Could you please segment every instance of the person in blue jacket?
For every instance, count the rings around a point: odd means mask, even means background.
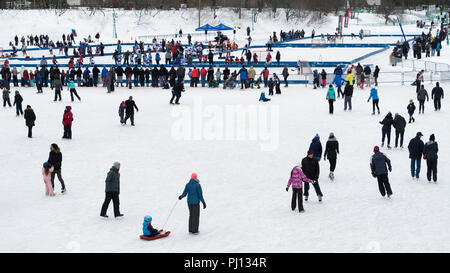
[[[106,67],[107,66],[104,66],[101,72],[101,77],[103,85],[103,87],[106,87],[106,78],[108,71]]]
[[[316,134],[312,141],[310,145],[309,150],[313,152],[313,158],[317,160],[317,161],[321,161],[320,160],[322,156],[322,146],[320,141],[320,137],[319,134]]]
[[[337,74],[333,80],[332,84],[335,84],[337,88],[337,92],[338,98],[340,97],[344,98],[344,93],[343,93],[341,88],[342,86],[343,80],[341,76],[341,74]]]
[[[272,99],[266,98],[265,93],[266,92],[261,92],[260,98],[259,101],[261,101],[266,102],[271,100]]]
[[[160,233],[158,230],[153,228],[151,223],[152,219],[152,217],[147,215],[147,216],[144,217],[143,228],[143,234],[144,236],[153,237],[159,235]]]
[[[248,72],[244,65],[243,65],[241,69],[239,70],[238,74],[240,75],[241,89],[244,89],[247,79]]]
[[[201,185],[200,186],[198,178],[196,173],[192,173],[190,181],[186,185],[183,194],[178,197],[179,201],[187,195],[187,201],[190,214],[189,217],[189,232],[193,234],[198,234],[199,221],[200,213],[200,207],[199,203],[202,202],[203,206],[203,209],[206,209],[206,204],[203,197]]]
[[[373,106],[373,111],[372,115],[375,115],[375,107],[377,108],[378,112],[379,115],[380,113],[380,112],[378,104],[379,100],[378,93],[377,89],[373,88],[372,87],[369,98],[368,99],[368,103],[372,98]]]

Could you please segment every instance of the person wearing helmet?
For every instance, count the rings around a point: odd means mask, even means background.
[[[374,153],[371,158],[371,162],[370,164],[372,175],[373,177],[377,178],[378,182],[379,190],[382,196],[385,197],[386,193],[389,199],[392,194],[392,192],[388,176],[388,169],[391,173],[392,168],[390,159],[385,155],[379,151],[379,146],[374,146]]]
[[[148,215],[144,217],[143,226],[143,234],[144,236],[153,237],[159,235],[160,233],[158,230],[153,228],[152,225],[152,217]]]

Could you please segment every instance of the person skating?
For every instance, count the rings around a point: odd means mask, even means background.
[[[344,91],[344,111],[346,111],[348,106],[348,110],[351,111],[352,109],[352,101],[353,89],[348,82],[345,86]]]
[[[322,147],[319,134],[316,134],[312,140],[312,141],[309,147],[309,151],[312,151],[313,153],[313,157],[319,162],[322,156]]]
[[[428,102],[429,100],[428,92],[425,89],[423,84],[417,94],[417,99],[419,102],[419,115],[420,113],[424,114],[424,108],[425,98]]]
[[[119,205],[120,203],[119,199],[120,191],[120,175],[119,171],[121,166],[119,162],[115,162],[109,171],[105,180],[105,199],[102,206],[100,214],[101,218],[102,217],[108,218],[107,212],[109,204],[113,200],[114,214],[115,218],[121,217],[124,215],[120,213]]]
[[[380,114],[379,105],[378,107],[379,100],[378,93],[377,89],[373,88],[372,87],[369,98],[368,99],[368,103],[372,98],[373,106],[373,110],[372,115],[375,115],[375,107],[377,108],[378,114]]]
[[[395,129],[395,148],[399,147],[398,146],[398,141],[400,137],[400,148],[403,148],[403,143],[404,135],[406,124],[407,124],[405,119],[400,115],[397,112],[394,116],[393,124],[392,124]]]
[[[334,180],[334,172],[336,167],[337,155],[338,153],[339,155],[339,143],[336,138],[334,134],[334,133],[331,132],[327,141],[324,154],[324,158],[325,162],[328,158],[330,165],[330,172],[329,176],[330,180]]]
[[[289,76],[289,72],[287,66],[284,66],[284,67],[282,71],[282,75],[284,79],[285,85],[284,87],[288,87],[288,82],[287,80]]]
[[[20,91],[15,91],[15,93],[13,105],[15,105],[16,109],[16,116],[19,117],[19,115],[23,115],[22,105],[23,99],[19,92]]]
[[[336,98],[335,91],[332,85],[329,85],[329,88],[326,95],[326,99],[328,100],[329,104],[329,114],[333,114],[334,110],[334,108],[333,104]]]
[[[334,79],[333,78],[332,84],[335,84],[337,88],[337,94],[338,98],[342,97],[343,99],[345,94],[343,93],[341,88],[342,86],[343,79],[341,74],[337,74]],[[348,84],[348,82],[345,87],[343,88],[346,88]]]
[[[154,237],[160,234],[161,234],[161,232],[153,227],[151,221],[152,223],[152,217],[147,215],[147,216],[144,217],[144,220],[142,225],[143,235],[149,237]]]
[[[50,181],[51,180],[51,176],[54,170],[54,167],[52,166],[47,162],[43,163],[42,174],[45,186],[45,195],[47,196],[51,196],[51,197],[55,196],[55,194],[53,190],[53,188]]]
[[[199,226],[200,210],[200,201],[203,205],[203,209],[206,209],[206,205],[205,201],[203,197],[202,188],[200,184],[196,173],[192,173],[190,181],[187,183],[183,192],[178,198],[180,200],[187,196],[187,200],[189,211],[189,232],[193,234],[198,234],[199,230],[198,231]]]
[[[371,158],[371,162],[370,164],[372,175],[373,177],[377,178],[380,193],[385,198],[386,192],[389,199],[392,194],[392,190],[389,182],[388,173],[388,169],[391,173],[392,168],[390,159],[385,155],[379,151],[379,146],[374,146],[374,153]]]
[[[71,106],[66,106],[66,108],[64,112],[63,119],[62,123],[64,127],[64,133],[62,138],[65,139],[71,139],[72,137],[72,130],[71,130],[73,119],[73,114],[71,111]]]
[[[10,99],[10,92],[7,88],[3,88],[2,92],[3,100],[3,107],[6,107],[7,103],[9,107],[12,107]]]
[[[74,100],[74,96],[76,96],[80,102],[81,100],[81,99],[78,94],[75,87],[75,83],[74,83],[73,79],[71,79],[68,85],[68,88],[70,92],[71,98],[72,103]]]
[[[298,209],[300,213],[304,212],[302,194],[303,196],[303,182],[311,183],[315,184],[315,181],[308,179],[301,169],[301,164],[299,164],[292,169],[288,183],[286,189],[286,191],[288,191],[290,186],[292,186],[292,192],[291,207],[292,211],[295,211],[298,201]]]
[[[423,154],[427,164],[427,178],[430,183],[432,178],[436,184],[437,180],[437,173],[438,145],[436,141],[435,140],[435,134],[431,134],[429,140],[424,146],[424,150]]]
[[[411,98],[407,107],[407,109],[409,116],[409,122],[407,123],[415,122],[415,118],[413,116],[414,113],[416,108],[412,99]]]
[[[441,107],[441,99],[445,98],[444,97],[444,92],[442,88],[442,87],[439,86],[439,82],[436,82],[436,87],[432,88],[431,99],[435,101],[434,102],[435,111],[440,111]]]
[[[137,113],[139,110],[137,106],[134,101],[132,96],[130,96],[128,100],[124,103],[126,103],[126,115],[123,123],[126,125],[127,120],[130,119],[131,123],[132,126],[136,126],[134,124],[134,109],[136,109]]]
[[[24,112],[24,118],[26,122],[26,126],[28,127],[28,138],[32,138],[32,127],[36,126],[35,125],[36,116],[33,110],[30,105],[27,105],[27,106]]]
[[[119,107],[118,113],[120,118],[120,122],[123,126],[125,124],[124,121],[124,117],[125,113],[126,105],[125,101],[122,101]]]
[[[179,81],[173,86],[172,91],[172,97],[170,101],[170,104],[173,104],[173,100],[175,99],[175,104],[179,104],[179,100],[181,96],[181,92],[184,92],[184,86],[183,81]]]
[[[421,161],[424,149],[424,144],[421,138],[424,135],[420,132],[418,132],[414,138],[410,140],[408,147],[409,153],[409,157],[411,161],[410,167],[412,179],[416,178],[418,181],[421,167]]]
[[[313,184],[313,186],[318,197],[319,202],[323,201],[322,200],[323,195],[320,188],[318,181],[320,170],[319,164],[317,160],[313,158],[314,153],[312,152],[314,151],[308,151],[307,156],[301,160],[301,168],[303,172],[307,177],[308,179],[316,181],[317,182]],[[306,183],[304,189],[304,193],[305,201],[308,201],[309,193],[309,183]]]
[[[60,78],[56,78],[53,82],[53,83],[55,90],[54,97],[54,101],[57,101],[59,97],[59,101],[61,101],[62,100],[61,95],[61,91],[63,88],[63,86]]]
[[[61,193],[65,193],[66,191],[65,183],[62,177],[61,169],[62,165],[62,154],[59,147],[56,143],[52,143],[50,147],[49,157],[47,161],[53,169],[52,173],[51,174],[51,185],[54,190],[54,184],[55,174],[61,184]]]
[[[388,112],[388,113],[383,120],[379,122],[379,123],[383,125],[382,128],[382,142],[381,147],[384,147],[385,139],[386,135],[387,137],[387,148],[390,149],[391,149],[390,143],[391,135],[391,127],[393,124],[394,119],[393,121],[392,113],[390,112]]]

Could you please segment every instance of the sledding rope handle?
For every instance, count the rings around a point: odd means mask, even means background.
[[[179,200],[176,200],[176,201],[169,214],[162,228],[163,232],[164,230],[164,229],[167,223],[175,208]]]

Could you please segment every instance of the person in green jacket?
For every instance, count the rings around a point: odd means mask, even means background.
[[[426,160],[427,166],[427,178],[430,183],[431,181],[431,177],[433,177],[433,180],[436,184],[437,180],[437,164],[438,154],[437,156],[438,150],[438,144],[435,140],[435,135],[431,133],[429,140],[424,146],[424,151],[423,153]]]
[[[329,88],[327,92],[326,99],[328,100],[329,104],[329,113],[332,114],[333,114],[334,109],[333,104],[335,100],[336,96],[335,95],[335,91],[332,85],[329,85]]]
[[[193,234],[198,234],[199,221],[200,213],[200,207],[199,203],[202,202],[203,206],[203,209],[206,209],[206,204],[202,193],[202,189],[198,179],[196,173],[192,173],[190,181],[186,185],[182,195],[180,195],[178,199],[180,200],[187,195],[187,201],[190,214],[189,217],[189,232]]]
[[[120,212],[119,207],[120,201],[119,203],[120,185],[120,172],[119,174],[120,166],[120,162],[115,162],[108,173],[105,182],[105,199],[103,204],[101,210],[100,216],[102,217],[109,218],[106,214],[109,204],[112,199],[114,208],[114,214],[116,218],[124,216]]]
[[[72,103],[74,100],[74,94],[78,99],[80,102],[81,100],[81,99],[77,93],[76,89],[75,88],[75,84],[73,80],[74,79],[71,79],[68,85],[68,88],[70,92],[71,98]]]

